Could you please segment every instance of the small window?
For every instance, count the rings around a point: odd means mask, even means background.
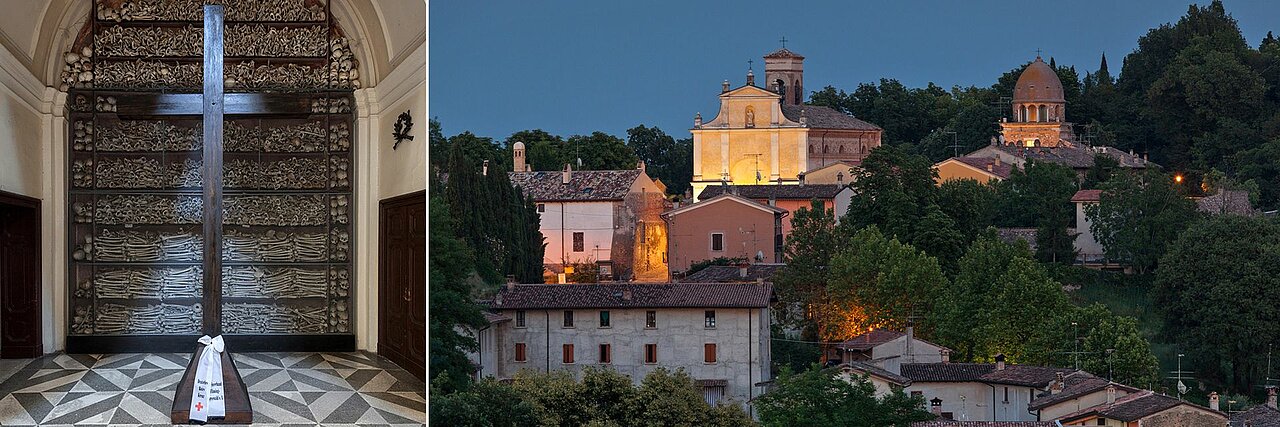
[[[563,355],[563,364],[574,364],[574,344],[564,344],[562,349]]]
[[[952,412],[942,412],[941,414],[942,418],[947,419],[954,419],[954,413]]]
[[[637,226],[636,236],[638,236],[639,243],[643,243],[647,242],[646,229],[646,223],[640,221]]]
[[[599,344],[599,363],[603,364],[607,364],[611,363],[611,344]]]
[[[585,248],[584,233],[582,232],[572,232],[573,252],[584,252]]]
[[[546,212],[545,211],[545,204],[541,203],[537,204],[537,212],[542,213]]]
[[[1004,396],[1003,403],[1009,403],[1009,389],[1007,386],[1003,388]]]
[[[569,310],[565,310],[563,313],[563,328],[570,328],[574,327],[574,322],[573,311]]]
[[[1096,425],[1103,426],[1105,426],[1107,421],[1105,418],[1101,418],[1101,417],[1096,420]]]
[[[722,400],[724,393],[724,387],[720,386],[704,386],[703,388],[704,400],[710,405],[716,405]]]
[[[526,312],[522,310],[516,312],[515,327],[522,328],[526,327]]]
[[[606,310],[599,312],[599,326],[602,328],[608,328],[611,326],[610,321],[610,312]]]
[[[717,349],[715,343],[705,343],[704,346],[704,363],[717,363]]]
[[[724,251],[724,233],[711,233],[711,251]]]
[[[657,344],[645,344],[645,363],[649,364],[653,364],[657,363]]]
[[[646,320],[645,327],[651,329],[656,328],[656,311],[646,311]]]
[[[716,325],[716,314],[714,310],[707,310],[704,314],[704,326],[707,328],[714,328]]]
[[[526,362],[526,343],[515,343],[515,362]]]

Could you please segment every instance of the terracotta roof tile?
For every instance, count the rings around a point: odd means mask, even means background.
[[[844,350],[859,351],[863,351],[871,349],[884,343],[906,335],[902,332],[882,329],[874,329],[870,331],[857,336],[837,345],[837,348]]]
[[[798,54],[785,48],[781,48],[763,56],[766,58],[793,58],[804,59],[804,56]]]
[[[1113,384],[1107,380],[1082,371],[1078,371],[1064,376],[1065,387],[1057,394],[1044,393],[1031,402],[1029,409],[1036,410],[1104,390],[1108,384]],[[1121,384],[1114,384],[1117,388],[1132,394],[1141,390]]]
[[[1189,403],[1170,396],[1161,395],[1147,390],[1121,397],[1111,404],[1104,404],[1084,409],[1060,418],[1063,423],[1094,415],[1124,422],[1135,421],[1183,404],[1193,405]]]
[[[1231,415],[1231,427],[1280,427],[1280,410],[1264,405],[1258,405],[1248,410]]]
[[[785,117],[789,120],[799,122],[802,116],[806,118],[806,123],[809,128],[824,129],[871,130],[882,130],[878,126],[825,106],[805,105],[780,105],[781,109]]]
[[[1014,145],[999,145],[994,146],[998,149],[1014,156],[1048,162],[1062,164],[1075,169],[1083,169],[1092,167],[1095,154],[1101,154],[1109,156],[1116,160],[1121,168],[1144,168],[1157,165],[1144,160],[1140,157],[1112,147],[1102,146],[1093,147],[1080,145],[1062,145],[1055,147],[1022,147]]]
[[[919,421],[911,424],[912,427],[1055,427],[1056,423],[1049,421],[963,421],[941,420],[934,420],[932,421]]]
[[[1251,205],[1248,192],[1241,190],[1221,190],[1216,193],[1196,200],[1198,210],[1205,213],[1212,214],[1232,214],[1248,216],[1256,216],[1260,213]]]
[[[845,186],[834,184],[808,184],[804,185],[788,184],[780,185],[709,185],[698,195],[698,199],[707,199],[721,194],[730,193],[736,189],[738,195],[751,199],[764,199],[793,200],[830,199],[835,197]]]
[[[910,363],[901,365],[901,373],[915,382],[981,382],[1027,386],[1041,388],[1046,386],[1055,379],[1059,372],[1067,373],[1072,371],[1068,369],[1023,365],[1009,364],[1002,370],[996,370],[996,365],[992,363]]]
[[[536,201],[606,201],[623,199],[642,172],[638,169],[630,170],[571,171],[569,184],[563,184],[563,171],[510,172],[509,176],[512,184],[521,188],[526,196],[531,197]]]
[[[1006,162],[1000,162],[997,166],[995,158],[979,157],[973,157],[966,156],[962,157],[953,157],[954,160],[992,174],[1002,179],[1008,178],[1012,172],[1014,166]],[[992,170],[987,170],[989,164]]]
[[[1071,202],[1099,202],[1102,190],[1092,189],[1090,190],[1079,190],[1071,197]]]
[[[747,268],[746,278],[742,276],[738,266],[726,266],[716,265],[707,267],[683,278],[679,282],[692,283],[752,283],[759,279],[771,281],[774,274],[786,264],[771,264],[751,264]]]
[[[598,284],[520,284],[501,288],[490,307],[495,310],[522,309],[616,308],[763,308],[769,305],[772,295],[772,284],[720,283],[716,284],[694,283],[602,283]]]

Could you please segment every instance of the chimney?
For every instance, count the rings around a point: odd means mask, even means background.
[[[1061,372],[1057,372],[1055,380],[1051,383],[1050,388],[1050,394],[1057,394],[1063,391],[1065,385],[1064,382],[1064,374]]]
[[[730,88],[730,84],[728,80],[727,79],[722,82],[722,93],[728,92]]]
[[[738,269],[739,277],[742,278],[746,278],[748,274],[748,270],[749,264],[745,263],[740,263],[742,264],[738,264]]]
[[[943,348],[940,351],[941,362],[944,363],[949,363],[949,356],[951,351],[949,349]]]
[[[1267,388],[1267,395],[1266,406],[1267,406],[1273,409],[1277,409],[1277,391],[1276,387],[1272,386]]]
[[[695,129],[703,127],[702,126],[702,118],[700,114],[700,112],[699,112],[695,114],[694,123],[694,127]]]
[[[645,172],[646,170],[646,166],[644,161],[639,159],[637,169],[641,171],[641,172]]]
[[[986,168],[988,172],[993,172],[994,168],[994,167],[993,163],[987,163]]]
[[[933,414],[941,418],[942,410],[941,406],[942,402],[940,398],[936,397],[929,401],[930,403],[930,409]]]
[[[1217,392],[1212,392],[1209,396],[1209,408],[1216,411],[1220,409],[1220,400],[1219,396]]]
[[[570,164],[566,163],[563,171],[562,172],[562,184],[569,184],[571,180],[572,169]]]
[[[1107,398],[1106,402],[1109,404],[1115,403],[1116,399],[1116,388],[1114,384],[1109,384],[1106,388],[1106,398]]]
[[[777,205],[777,201],[776,196],[772,195],[771,195],[768,201],[768,205],[776,207]]]
[[[756,280],[756,284],[759,286],[763,286],[764,284],[764,278],[760,277],[757,277]]]
[[[993,156],[994,165],[997,167],[1001,166],[1001,158],[997,155],[995,156]]]
[[[837,182],[837,184],[843,184],[844,173],[842,172],[837,172],[836,176]]]
[[[904,354],[907,363],[915,363],[913,348],[914,330],[913,322],[908,320],[904,342]]]
[[[632,292],[633,291],[629,289],[625,289],[622,293],[622,299],[625,301],[631,301],[633,296]]]
[[[749,69],[746,79],[746,85],[750,86],[754,86],[754,75],[753,71]]]
[[[489,168],[489,160],[484,160],[482,164],[482,176],[487,176],[487,172]]]
[[[1000,353],[995,356],[996,366],[995,370],[999,371],[1004,370],[1006,366],[1005,362],[1006,358],[1004,354]]]
[[[805,185],[805,174],[803,173],[799,173],[798,175],[797,173],[798,183],[801,187]]]

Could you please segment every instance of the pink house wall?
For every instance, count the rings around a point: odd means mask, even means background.
[[[758,251],[764,253],[766,262],[775,262],[775,214],[731,200],[726,199],[713,202],[705,206],[668,217],[669,265],[672,272],[685,271],[692,263],[719,257],[743,257],[751,260]],[[711,233],[724,233],[724,251],[711,251]]]

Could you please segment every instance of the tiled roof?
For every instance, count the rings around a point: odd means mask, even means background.
[[[902,332],[882,329],[874,329],[837,345],[837,348],[844,350],[859,351],[863,351],[871,349],[884,343],[906,335]]]
[[[1014,166],[1006,162],[996,162],[995,158],[962,156],[964,157],[953,157],[952,159],[978,169],[992,174],[1002,179],[1009,178]],[[991,165],[991,170],[988,170],[988,165]]]
[[[1222,214],[1227,213],[1248,216],[1255,216],[1260,213],[1251,205],[1248,192],[1243,190],[1221,190],[1216,193],[1196,200],[1198,210],[1205,213],[1212,214]]]
[[[1280,427],[1280,410],[1264,405],[1258,405],[1248,410],[1231,415],[1231,427]]]
[[[1078,371],[1064,376],[1065,387],[1057,394],[1044,393],[1031,402],[1028,409],[1037,410],[1104,390],[1110,384],[1114,384],[1116,388],[1131,393],[1139,392],[1139,389],[1121,384],[1112,383],[1107,380],[1082,371]]]
[[[1193,405],[1177,398],[1154,393],[1148,389],[1118,398],[1114,403],[1099,405],[1081,410],[1061,417],[1059,421],[1067,422],[1094,415],[1124,422],[1135,421],[1183,404]]]
[[[1107,155],[1115,159],[1121,168],[1144,168],[1156,165],[1137,156],[1112,147],[1100,146],[1094,147],[1079,145],[1062,145],[1055,147],[1021,147],[1014,145],[997,144],[995,148],[1018,157],[1033,159],[1037,161],[1042,161],[1061,164],[1077,169],[1085,169],[1092,166],[1095,154]]]
[[[682,214],[708,206],[714,203],[729,202],[735,202],[748,207],[761,210],[776,215],[786,213],[786,210],[773,206],[757,202],[751,199],[730,193],[724,193],[714,197],[701,198],[698,202],[672,209],[661,214],[664,218]]]
[[[783,184],[779,185],[709,185],[698,195],[698,199],[707,199],[721,194],[730,193],[736,189],[738,195],[751,199],[806,200],[817,199],[829,199],[833,198],[846,187],[836,184],[808,184],[804,185],[792,184]]]
[[[630,170],[582,171],[571,171],[569,184],[563,184],[563,171],[510,172],[509,176],[513,185],[521,187],[525,195],[537,201],[606,201],[623,199],[642,172],[638,169]]]
[[[1028,227],[997,227],[997,235],[1000,240],[1008,244],[1015,244],[1019,241],[1026,241],[1030,249],[1033,253],[1036,249],[1036,237],[1037,229]]]
[[[786,264],[770,264],[752,264],[747,267],[747,273],[745,277],[742,276],[738,266],[730,266],[712,265],[680,279],[680,282],[695,283],[715,283],[754,282],[758,279],[763,279],[770,282],[774,274]]]
[[[806,118],[806,123],[809,128],[826,129],[871,130],[882,130],[879,126],[864,121],[825,106],[805,105],[780,105],[782,112],[788,120],[799,122],[802,116]]]
[[[1055,423],[1051,421],[963,421],[941,420],[934,420],[932,421],[919,421],[911,424],[912,427],[1056,427]]]
[[[873,376],[877,376],[890,381],[901,386],[906,386],[911,384],[911,379],[871,364],[858,361],[853,361],[842,363],[840,367],[848,366],[850,368]]]
[[[763,56],[766,58],[793,58],[804,59],[804,56],[795,53],[785,48],[781,48]]]
[[[908,363],[901,366],[901,373],[915,382],[980,382],[1015,385],[1043,388],[1055,379],[1059,372],[1067,373],[1072,371],[1068,369],[1012,364],[1007,364],[1003,370],[997,370],[994,363]]]
[[[685,283],[602,283],[598,284],[521,284],[500,289],[491,307],[496,310],[525,309],[604,308],[608,307],[627,308],[760,308],[768,306],[772,295],[772,284],[738,283],[725,284]]]
[[[491,324],[496,323],[508,321],[512,320],[511,318],[498,314],[486,311],[483,311],[482,313],[486,321]]]
[[[1096,202],[1100,201],[1100,197],[1102,190],[1093,189],[1089,190],[1079,190],[1071,197],[1071,202]]]

